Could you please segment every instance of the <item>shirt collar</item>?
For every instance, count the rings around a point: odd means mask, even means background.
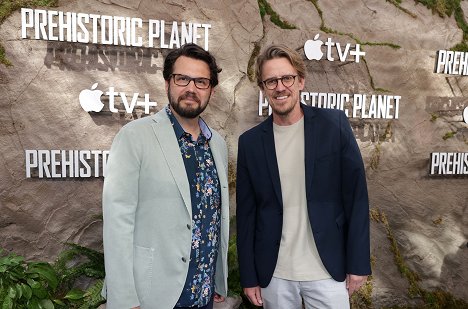
[[[169,105],[168,104],[165,108],[167,114],[172,124],[177,138],[181,138],[186,132],[185,131],[176,118],[169,107]],[[200,116],[198,121],[201,132],[206,139],[210,140],[212,136],[212,133],[210,129],[204,120],[203,120]]]

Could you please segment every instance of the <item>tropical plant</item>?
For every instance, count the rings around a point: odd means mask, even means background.
[[[50,264],[42,262],[26,262],[23,257],[12,253],[0,258],[0,300],[2,304],[2,309],[17,308],[46,308],[44,309],[54,308],[54,293],[58,285],[58,278],[56,272]]]
[[[104,265],[103,254],[94,250],[74,244],[66,244],[69,248],[60,253],[56,263],[52,265],[45,262],[28,262],[22,257],[14,253],[4,254],[0,248],[0,303],[1,309],[23,308],[32,309],[53,309],[72,308],[87,309],[96,308],[105,301],[100,294],[103,285],[104,271]]]

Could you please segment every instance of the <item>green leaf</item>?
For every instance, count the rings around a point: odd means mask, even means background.
[[[7,266],[5,265],[0,265],[0,273],[4,273],[7,269]]]
[[[46,298],[48,295],[47,290],[41,285],[40,284],[38,288],[34,288],[32,289],[33,295],[35,295],[37,298],[42,299]]]
[[[23,294],[27,300],[31,299],[32,293],[32,289],[27,285],[23,283],[22,285],[21,283],[21,287],[23,291]]]
[[[48,264],[44,263],[45,264],[37,264],[32,267],[28,270],[28,273],[35,273],[39,274],[41,278],[45,279],[49,285],[50,286],[55,290],[57,288],[58,282],[57,276],[53,268]]]
[[[55,308],[51,300],[49,299],[44,299],[40,301],[40,304],[42,308],[47,309],[53,309]]]
[[[30,278],[28,278],[27,281],[28,285],[33,289],[39,288],[41,286],[40,283]]]
[[[13,307],[13,300],[7,295],[4,300],[2,305],[2,309],[12,309]]]
[[[24,258],[20,256],[14,255],[10,258],[11,263],[15,265],[17,265],[21,264],[24,260]]]
[[[10,270],[10,271],[6,273],[9,274],[9,278],[14,281],[18,281],[24,278],[24,273],[21,273],[16,270]]]
[[[65,299],[76,300],[82,299],[84,296],[84,291],[77,289],[71,289],[64,297]]]
[[[30,309],[41,309],[41,306],[39,304],[37,299],[36,298],[32,298],[28,301],[27,306],[27,308]]]
[[[8,297],[12,298],[10,299],[15,299],[16,297],[16,293],[17,295],[16,289],[14,287],[10,287],[8,293]]]
[[[62,306],[66,306],[65,302],[61,301],[63,300],[58,299],[54,299],[53,302],[55,302],[57,304]]]
[[[22,293],[23,291],[20,283],[17,283],[15,287],[17,293],[17,297],[19,300],[22,296],[24,294]]]

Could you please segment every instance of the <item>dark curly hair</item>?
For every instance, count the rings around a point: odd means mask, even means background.
[[[173,68],[174,64],[179,57],[183,56],[203,61],[208,64],[210,70],[210,74],[211,86],[214,87],[218,84],[218,74],[222,69],[217,66],[216,61],[213,55],[199,46],[193,43],[188,43],[168,53],[164,61],[163,76],[166,81],[169,81],[173,72]]]

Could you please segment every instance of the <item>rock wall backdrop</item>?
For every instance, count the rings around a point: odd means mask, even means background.
[[[76,177],[54,178],[33,165],[47,164],[47,153],[58,160],[55,173],[60,173],[62,154],[50,150],[108,150],[115,135],[123,125],[134,119],[146,116],[144,105],[131,107],[131,100],[157,102],[146,111],[153,114],[167,104],[162,73],[162,62],[169,49],[160,48],[160,37],[151,48],[148,43],[149,20],[165,20],[166,44],[171,37],[172,21],[211,25],[198,28],[200,46],[207,44],[223,69],[218,89],[203,117],[227,139],[229,147],[232,214],[235,209],[235,171],[238,135],[264,120],[268,112],[261,99],[253,75],[253,63],[260,50],[271,43],[283,43],[299,51],[306,61],[308,74],[303,99],[306,104],[329,103],[335,98],[343,98],[366,165],[372,217],[371,230],[373,275],[366,287],[366,306],[383,307],[428,305],[431,297],[454,297],[468,301],[468,175],[430,175],[431,153],[466,153],[468,149],[468,124],[464,121],[463,112],[468,106],[468,79],[463,72],[446,71],[437,51],[457,50],[462,52],[444,59],[455,63],[466,57],[468,32],[468,3],[464,1],[356,0],[297,0],[291,1],[269,0],[193,0],[187,1],[112,0],[5,1],[1,5],[13,10],[11,14],[3,13],[0,28],[0,186],[0,247],[34,259],[53,260],[68,241],[98,249],[102,248],[101,194],[103,177]],[[142,18],[143,47],[139,47],[34,39],[35,29],[27,29],[27,38],[22,38],[22,6],[42,10]],[[87,112],[80,102],[80,93],[85,89],[102,91],[101,101],[105,105],[100,112]],[[92,152],[88,164],[93,167],[96,152]],[[378,108],[374,115],[372,103],[373,95]],[[103,155],[96,155],[99,165]]]

